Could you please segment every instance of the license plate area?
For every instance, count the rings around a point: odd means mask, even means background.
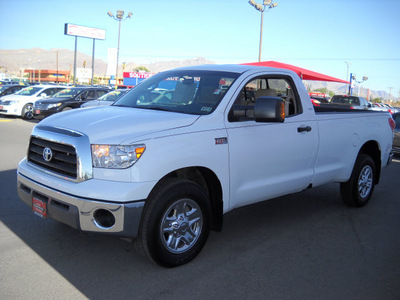
[[[32,211],[38,216],[44,219],[47,219],[47,201],[46,201],[35,196],[33,196],[32,199]]]

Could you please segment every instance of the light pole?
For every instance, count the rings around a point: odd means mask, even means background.
[[[351,65],[351,62],[345,61],[345,62],[347,65],[347,73],[346,80],[349,80],[350,82],[349,77],[349,65]],[[350,83],[348,86],[348,90],[350,91]]]
[[[247,2],[257,10],[261,12],[260,34],[259,54],[259,58],[258,61],[261,62],[262,41],[263,29],[263,15],[264,11],[268,11],[268,10],[277,6],[277,3],[275,3],[271,4],[272,0],[264,0],[263,3],[264,4],[258,4],[253,0],[249,0],[249,2]]]
[[[357,81],[356,78],[356,74],[351,73],[350,78],[351,76],[351,81],[356,81],[354,82],[358,83],[358,87],[357,96],[360,96],[361,84],[367,80],[368,80],[368,77],[367,76],[363,76],[361,81]],[[352,90],[351,88],[350,94],[352,97],[353,93]]]
[[[117,14],[115,17],[110,11],[107,13],[110,17],[119,22],[118,39],[117,56],[116,69],[116,73],[115,77],[116,81],[115,88],[117,88],[118,82],[118,69],[119,55],[120,39],[121,21],[123,21],[129,18],[131,18],[132,14],[132,12],[129,12],[125,19],[123,18],[124,16],[124,11],[122,10],[117,10]]]

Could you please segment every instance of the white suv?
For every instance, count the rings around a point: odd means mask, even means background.
[[[2,97],[0,100],[0,115],[9,115],[20,116],[24,119],[33,119],[33,105],[37,100],[45,98],[50,97],[61,90],[67,88],[63,86],[51,85],[36,85],[34,86],[30,86],[23,89],[14,94]]]

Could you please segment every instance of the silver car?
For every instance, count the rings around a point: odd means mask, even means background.
[[[102,96],[95,100],[89,101],[81,105],[81,108],[91,107],[102,106],[106,106],[110,105],[127,93],[130,89],[118,89],[113,91],[112,91]]]

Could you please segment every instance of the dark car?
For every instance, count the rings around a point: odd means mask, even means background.
[[[110,91],[111,90],[107,88],[93,87],[71,87],[63,90],[53,96],[52,98],[36,101],[33,110],[33,114],[34,118],[38,119],[42,119],[46,117],[55,113],[72,109],[79,108],[88,101],[96,99]]]
[[[392,149],[394,154],[400,155],[400,113],[394,113],[392,116],[395,121],[396,126],[395,127],[394,132],[393,145]]]
[[[18,91],[25,87],[26,87],[26,85],[12,84],[7,84],[5,85],[0,85],[0,97],[2,97],[8,95],[13,94]]]
[[[366,98],[362,97],[355,96],[341,95],[334,95],[332,98],[330,103],[337,104],[345,105],[353,109],[361,109],[365,110],[370,109],[371,105],[367,100]]]

